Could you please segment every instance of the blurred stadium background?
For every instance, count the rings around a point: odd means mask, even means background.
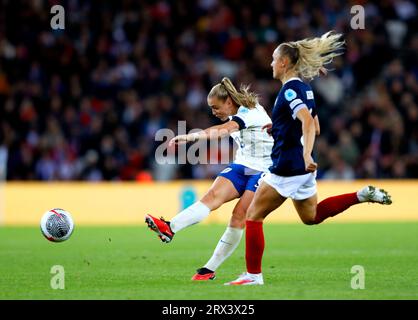
[[[207,91],[224,76],[229,76],[237,83],[252,84],[252,88],[261,95],[263,104],[270,110],[279,86],[278,82],[271,79],[271,53],[280,42],[320,35],[330,29],[345,33],[347,53],[335,60],[334,71],[327,77],[313,81],[323,130],[316,147],[321,178],[418,178],[418,71],[417,66],[418,48],[417,7],[411,0],[361,1],[366,13],[366,29],[353,31],[350,26],[350,8],[354,3],[333,0],[315,1],[225,1],[215,0],[179,1],[3,1],[0,16],[0,64],[1,142],[3,152],[7,153],[7,180],[137,180],[212,179],[220,168],[186,165],[163,170],[154,164],[155,132],[162,127],[177,130],[177,120],[186,120],[189,129],[208,127],[216,122],[206,104]],[[50,6],[60,3],[66,10],[66,29],[55,31],[50,28]]]
[[[418,8],[413,0],[351,1],[323,0],[290,1],[186,0],[136,1],[66,0],[0,0],[0,299],[363,299],[418,299],[417,189],[418,185]],[[315,156],[319,164],[318,198],[353,191],[371,182],[391,192],[394,202],[391,206],[359,205],[317,227],[304,227],[289,201],[268,218],[265,229],[267,247],[263,263],[266,285],[259,288],[227,288],[219,285],[234,278],[244,267],[244,240],[233,256],[219,270],[217,281],[203,284],[189,281],[194,272],[210,256],[235,203],[228,203],[209,216],[204,225],[188,228],[167,247],[144,227],[144,214],[148,213],[169,218],[202,196],[224,164],[178,165],[157,165],[154,152],[159,145],[154,136],[159,129],[168,128],[177,133],[177,121],[186,121],[188,130],[218,124],[206,105],[207,91],[225,75],[238,84],[250,84],[270,114],[280,83],[271,79],[271,54],[278,43],[322,34],[331,29],[344,33],[347,46],[346,54],[336,59],[328,76],[313,81],[322,132],[316,143]],[[65,208],[74,216],[76,228],[70,240],[60,244],[50,243],[41,236],[38,225],[43,212],[55,207]],[[366,290],[352,290],[350,268],[357,263],[366,267]],[[51,290],[51,266],[59,264],[66,268],[66,290]],[[52,30],[50,8],[57,3],[65,8],[65,30]],[[353,30],[350,26],[352,5],[362,5],[365,10],[365,30]],[[232,157],[233,143],[211,149],[208,158]]]
[[[260,94],[262,103],[270,113],[279,85],[271,76],[271,53],[280,42],[318,35],[332,29],[345,34],[347,52],[336,60],[329,76],[313,81],[322,131],[316,143],[315,156],[319,164],[319,184],[320,198],[338,189],[351,190],[367,182],[353,183],[354,179],[385,179],[384,185],[395,192],[395,204],[412,198],[418,176],[418,63],[417,4],[408,0],[362,1],[239,1],[235,0],[161,1],[79,1],[14,1],[2,0],[0,10],[0,174],[3,181],[0,220],[7,224],[33,224],[43,211],[52,206],[64,207],[75,214],[76,221],[97,222],[115,222],[111,212],[130,212],[131,217],[118,222],[141,222],[144,210],[151,210],[169,216],[204,192],[224,165],[156,165],[155,152],[160,142],[154,140],[157,130],[168,127],[177,133],[177,121],[186,120],[187,129],[202,128],[218,123],[206,105],[207,91],[225,75],[237,83],[251,84],[253,90]],[[364,6],[366,18],[364,30],[352,30],[350,9],[355,3]],[[65,10],[65,30],[52,30],[50,7],[61,4]],[[411,202],[406,201],[395,211],[398,218],[417,219],[418,215]],[[232,157],[232,140],[227,148],[212,148],[208,157],[217,158],[224,154]],[[102,192],[124,190],[113,197],[105,197]],[[92,192],[85,200],[80,190]],[[227,218],[230,207],[226,206],[224,211]],[[171,199],[162,205],[160,198]],[[148,189],[149,197],[141,196]]]

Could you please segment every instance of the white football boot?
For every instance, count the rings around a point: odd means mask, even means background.
[[[264,285],[262,273],[256,274],[251,274],[246,272],[242,274],[235,280],[224,284],[225,285]]]
[[[382,189],[374,187],[375,186],[366,186],[357,192],[357,196],[360,202],[364,202],[379,203],[385,205],[390,205],[392,202],[391,197],[388,193],[388,192]]]

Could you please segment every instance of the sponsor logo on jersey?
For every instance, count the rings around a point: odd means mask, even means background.
[[[232,171],[232,168],[228,167],[229,168],[225,168],[222,172],[221,170],[221,174],[224,174],[229,172]]]
[[[287,101],[291,101],[297,97],[297,95],[295,91],[291,89],[287,89],[284,94],[285,98]]]
[[[306,90],[307,99],[314,99],[313,91],[311,90],[307,91]]]

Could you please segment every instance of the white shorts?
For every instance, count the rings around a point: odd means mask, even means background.
[[[313,173],[308,173],[308,174],[286,177],[280,176],[269,172],[261,179],[275,189],[280,195],[284,197],[289,198],[296,200],[303,200],[311,197],[316,194],[317,190],[316,175],[316,171]]]

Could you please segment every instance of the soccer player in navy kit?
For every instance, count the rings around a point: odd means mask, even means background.
[[[273,70],[273,78],[281,81],[282,87],[276,99],[272,115],[272,124],[268,129],[274,139],[274,145],[271,154],[273,165],[269,168],[270,172],[263,178],[247,211],[246,230],[246,260],[247,272],[225,285],[260,285],[264,283],[261,271],[261,265],[264,248],[263,220],[274,210],[280,206],[287,198],[291,198],[296,209],[302,221],[309,225],[318,224],[330,217],[337,215],[353,205],[364,202],[373,202],[387,205],[392,203],[390,195],[385,191],[372,186],[367,186],[357,192],[331,197],[317,203],[316,179],[317,165],[311,156],[315,137],[315,120],[316,110],[313,91],[309,84],[304,83],[302,79],[311,79],[328,71],[323,67],[332,61],[335,56],[341,54],[338,50],[342,48],[344,42],[340,41],[341,35],[328,32],[321,37],[283,43],[275,49],[271,65]]]

